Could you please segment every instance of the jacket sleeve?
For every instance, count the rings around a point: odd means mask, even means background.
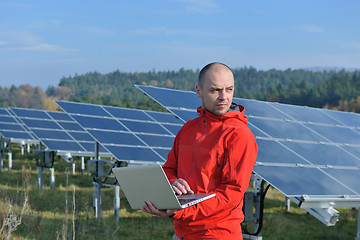
[[[242,206],[243,196],[248,187],[252,171],[257,155],[258,148],[254,137],[251,131],[247,128],[235,132],[226,140],[225,158],[224,159],[220,185],[215,189],[216,196],[208,200],[178,211],[172,218],[177,220],[198,221],[215,215],[221,217],[229,214],[230,211]]]
[[[181,128],[180,130],[176,136],[174,142],[173,146],[168,155],[166,163],[163,166],[164,171],[170,183],[171,184],[178,179],[177,174],[177,165],[178,147],[178,143],[182,130]]]

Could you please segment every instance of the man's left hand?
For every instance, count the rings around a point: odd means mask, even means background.
[[[143,204],[143,208],[140,209],[148,213],[159,216],[170,216],[174,215],[177,211],[178,210],[174,209],[160,210],[155,207],[152,202],[148,201],[144,201]]]

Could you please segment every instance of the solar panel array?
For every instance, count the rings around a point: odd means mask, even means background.
[[[2,138],[11,140],[11,142],[15,142],[19,143],[21,142],[34,143],[38,143],[38,141],[26,127],[26,126],[13,116],[9,110],[4,108],[0,108],[0,135]]]
[[[25,126],[31,134],[45,146],[47,150],[57,152],[58,154],[69,153],[73,156],[93,156],[95,147],[95,139],[81,127],[81,126],[65,113],[61,112],[19,108],[11,108],[9,110],[21,125]],[[101,149],[101,154],[106,154],[106,149]]]
[[[175,136],[184,123],[171,114],[151,111],[140,110],[106,106],[60,101],[56,101],[57,104],[89,133],[106,149],[114,155],[117,160],[138,163],[145,163],[154,162],[163,163],[166,161],[167,155],[172,146]]]
[[[359,114],[290,105],[260,101],[234,98],[234,102],[245,106],[245,113],[249,118],[249,127],[254,134],[259,147],[259,151],[256,164],[253,171],[288,197],[296,197],[305,195],[312,196],[333,196],[360,197],[360,118]],[[200,100],[194,92],[174,90],[147,86],[136,86],[141,90],[172,112],[184,121],[197,117],[195,109],[202,104]]]

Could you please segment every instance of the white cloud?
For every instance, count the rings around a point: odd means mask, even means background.
[[[44,42],[42,38],[33,33],[29,32],[9,31],[0,32],[0,50],[6,50],[13,51],[11,50],[23,51],[27,51],[50,52],[55,52],[60,53],[73,52],[77,50],[73,49],[67,48]]]
[[[91,27],[89,28],[85,28],[86,32],[88,32],[92,34],[101,35],[112,35],[117,33],[115,31],[102,28]]]
[[[77,50],[66,48],[65,48],[55,45],[53,45],[45,43],[40,43],[38,44],[37,44],[25,47],[20,47],[16,49],[20,50],[31,51],[48,52],[59,52],[57,53],[64,52],[73,52]]]
[[[4,2],[0,3],[0,7],[9,7],[24,8],[28,8],[33,6],[27,3],[16,2],[6,1],[8,2]]]
[[[154,27],[146,29],[135,30],[133,33],[143,35],[169,35],[176,34],[176,32],[169,29],[165,26],[160,26],[158,27]]]
[[[301,25],[300,28],[301,30],[306,32],[315,33],[323,32],[326,31],[322,28],[318,26],[314,25]]]
[[[215,0],[176,0],[179,2],[185,3],[185,9],[189,12],[193,13],[210,14],[217,12],[219,12],[219,6],[216,2]]]

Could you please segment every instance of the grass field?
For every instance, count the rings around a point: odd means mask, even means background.
[[[7,159],[4,155],[4,167],[0,173],[0,230],[9,209],[9,202],[12,206],[11,211],[15,214],[11,217],[20,217],[26,192],[28,199],[28,203],[23,213],[21,222],[11,234],[11,239],[122,239],[171,239],[174,230],[171,219],[151,216],[141,211],[133,211],[121,192],[121,206],[119,223],[115,221],[113,207],[114,188],[102,188],[102,212],[101,219],[95,219],[92,196],[94,189],[91,176],[87,173],[82,177],[79,168],[73,176],[70,165],[60,158],[55,161],[55,186],[50,189],[50,171],[44,170],[43,174],[44,178],[43,189],[39,189],[37,181],[37,169],[35,163],[35,156],[31,154],[20,155],[18,148],[13,147],[13,167],[10,174],[7,168]],[[308,215],[305,210],[299,209],[293,204],[289,213],[285,208],[284,196],[275,189],[270,188],[265,200],[264,218],[262,235],[264,239],[354,239],[357,231],[357,210],[351,209],[340,209],[340,221],[333,227],[327,227],[312,216]],[[6,230],[0,233],[0,239],[6,239]],[[77,168],[81,164],[77,160]]]

